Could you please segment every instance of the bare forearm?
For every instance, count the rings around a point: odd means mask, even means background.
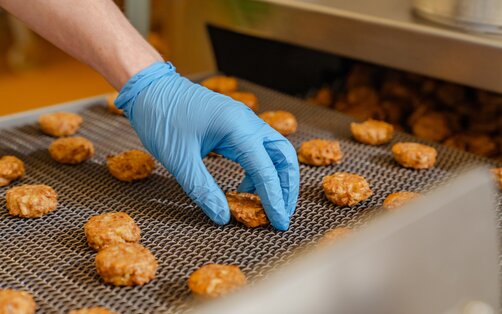
[[[120,89],[128,79],[145,67],[157,61],[162,61],[162,57],[146,42],[127,20],[111,0],[21,0],[0,0],[0,5],[23,21],[35,31],[60,48],[74,57],[91,66],[103,75],[116,89]]]

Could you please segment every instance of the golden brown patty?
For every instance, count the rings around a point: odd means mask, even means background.
[[[351,123],[351,131],[353,136],[357,141],[365,144],[374,145],[378,145],[386,143],[390,141],[393,136],[394,128],[391,124],[381,121],[373,120],[371,119],[361,123]]]
[[[329,107],[333,104],[334,100],[334,96],[333,92],[331,88],[327,86],[325,86],[316,91],[316,93],[308,100],[311,102],[319,106],[325,107]]]
[[[348,90],[347,95],[347,102],[354,106],[363,105],[366,107],[378,106],[379,101],[379,97],[378,93],[374,88],[366,86],[359,86]]]
[[[260,114],[259,117],[276,130],[281,134],[285,136],[292,134],[297,131],[297,121],[295,117],[292,113],[285,111],[268,111]]]
[[[232,216],[238,221],[242,223],[248,227],[252,228],[267,224],[269,223],[260,200],[259,196],[249,193],[227,192],[226,195]]]
[[[502,190],[502,168],[494,168],[490,170],[494,176],[500,190]]]
[[[371,105],[371,103],[365,103],[365,102],[353,104],[347,101],[348,100],[340,97],[335,104],[335,109],[340,111],[353,117],[359,120],[375,119],[380,120],[384,119],[386,114],[385,110],[386,109],[379,105]]]
[[[10,215],[23,217],[26,218],[35,218],[40,217],[56,209],[57,205],[57,193],[50,187],[46,185],[20,185],[7,190],[6,195],[6,205]]]
[[[404,84],[398,80],[393,79],[389,79],[384,82],[382,87],[381,94],[385,97],[398,100],[403,101],[413,102],[418,96],[415,90]]]
[[[355,174],[340,172],[338,172],[323,178],[323,189],[328,199],[337,205],[342,206],[353,206],[369,198],[373,193],[368,183],[364,177]]]
[[[95,150],[93,144],[87,139],[83,137],[66,137],[68,138],[63,138],[53,141],[49,147],[49,153],[52,159],[60,163],[65,164],[72,164],[72,165],[81,163],[90,158],[94,155]]]
[[[107,213],[91,217],[84,226],[85,233],[89,246],[98,251],[108,246],[123,243],[136,243],[140,241],[140,229],[132,218],[126,212],[118,212],[114,213]]]
[[[342,227],[338,227],[336,228],[331,230],[325,233],[321,239],[319,240],[319,244],[321,245],[325,245],[331,243],[332,243],[345,237],[350,233],[353,231],[349,228]]]
[[[404,167],[409,168],[419,169],[423,169],[432,168],[436,162],[437,152],[435,148],[425,145],[417,143],[405,142],[401,142],[393,145],[392,152],[396,161]]]
[[[150,251],[141,245],[136,243],[122,243],[106,247],[97,253],[96,258],[96,268],[98,273],[106,283],[118,286],[128,286],[143,285],[154,279],[158,264],[155,258]]]
[[[109,112],[118,115],[123,115],[123,110],[119,109],[116,108],[114,102],[118,95],[116,92],[111,94],[106,98],[107,104],[107,108]]]
[[[36,304],[31,294],[27,293],[27,292],[10,289],[0,289],[0,314],[31,314],[35,313]]]
[[[219,76],[214,76],[207,79],[202,82],[201,85],[205,86],[207,88],[220,93],[227,94],[231,92],[233,92],[237,90],[237,80],[233,77],[226,76],[222,75],[217,75]]]
[[[383,203],[384,208],[389,210],[396,209],[403,206],[404,205],[420,195],[419,193],[403,191],[399,192],[395,192],[388,195],[385,199]]]
[[[55,112],[42,115],[39,118],[39,125],[42,132],[55,137],[60,137],[69,136],[75,134],[78,130],[83,120],[81,116],[77,114],[68,112]]]
[[[330,140],[318,139],[314,139],[302,143],[298,152],[298,158],[299,162],[310,165],[317,166],[325,166],[330,165],[335,163],[338,164],[340,163],[343,156],[340,146],[339,142]]]
[[[142,151],[136,150],[130,150],[116,155],[107,157],[107,167],[111,174],[119,180],[129,182],[146,178],[153,170],[155,166],[154,159],[148,154]]]
[[[25,173],[25,169],[23,161],[14,156],[2,156],[0,159],[0,187],[8,185],[12,181],[21,178]]]
[[[207,298],[217,298],[232,292],[246,284],[247,280],[244,274],[243,274],[238,266],[233,265],[209,264],[199,268],[191,274],[188,280],[188,285],[192,293],[200,297]]]
[[[119,313],[106,309],[108,308],[100,307],[92,307],[90,308],[84,308],[70,311],[68,314],[117,314]]]
[[[258,109],[258,100],[255,94],[250,92],[242,92],[234,91],[236,92],[231,92],[227,94],[229,96],[235,100],[243,103],[251,109],[256,112]]]
[[[453,136],[444,141],[443,144],[447,146],[459,149],[473,153],[481,156],[490,157],[494,156],[497,152],[497,144],[494,139],[486,135],[481,134],[469,133],[461,133]]]
[[[430,112],[424,114],[416,119],[413,124],[412,127],[413,134],[420,138],[434,141],[438,142],[443,140],[450,136],[452,132],[449,126],[448,120],[446,115],[442,113],[438,112]]]

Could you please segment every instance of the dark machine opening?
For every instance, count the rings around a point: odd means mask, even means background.
[[[233,75],[288,94],[299,95],[305,95],[313,88],[320,87],[326,84],[331,84],[346,73],[350,67],[349,60],[330,54],[290,44],[244,35],[210,25],[207,26],[217,64],[218,70],[228,75]]]

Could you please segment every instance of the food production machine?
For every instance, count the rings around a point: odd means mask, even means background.
[[[365,88],[376,89],[378,109],[386,96],[381,81],[403,77],[414,87],[433,80],[435,86],[461,86],[464,102],[440,107],[443,115],[460,107],[474,108],[463,116],[457,133],[472,126],[470,116],[488,96],[492,117],[500,112],[496,102],[502,90],[502,39],[480,27],[466,32],[428,20],[411,1],[393,0],[368,1],[316,0],[189,0],[169,2],[167,6],[177,17],[166,21],[168,43],[172,46],[172,60],[181,72],[190,73],[196,82],[218,72],[238,77],[239,89],[257,94],[260,110],[287,110],[297,117],[299,130],[288,138],[297,150],[306,139],[321,138],[338,140],[345,155],[342,164],[324,167],[300,166],[301,184],[297,208],[288,231],[280,233],[271,227],[248,229],[233,222],[226,226],[213,225],[178,186],[172,176],[159,165],[147,181],[125,184],[114,179],[106,172],[106,156],[129,149],[142,149],[141,143],[124,117],[107,113],[105,97],[97,97],[0,118],[0,155],[18,155],[30,166],[23,183],[47,182],[60,194],[60,205],[55,213],[40,219],[27,221],[9,217],[4,209],[0,214],[0,284],[31,291],[42,313],[60,313],[90,305],[101,305],[122,313],[175,313],[179,312],[226,313],[413,313],[484,314],[500,312],[500,252],[502,200],[488,169],[501,166],[498,146],[488,153],[444,145],[444,141],[416,137],[414,125],[402,127],[389,145],[369,146],[353,141],[349,125],[358,116],[349,111],[340,112],[340,102],[350,104],[348,79],[361,68],[372,76]],[[160,263],[156,279],[143,287],[115,287],[102,284],[95,270],[94,252],[87,246],[82,226],[91,216],[111,210],[128,212],[142,228],[142,243],[150,249]],[[85,119],[80,133],[94,143],[97,154],[79,168],[53,163],[46,150],[52,139],[39,132],[36,121],[41,113],[63,110],[79,112]],[[211,303],[192,298],[186,284],[189,274],[206,263],[238,264],[249,279],[249,286],[234,294]],[[338,170],[364,175],[375,193],[369,200],[352,207],[336,206],[323,196],[322,178]],[[437,166],[421,172],[401,167],[392,159],[391,144],[401,141],[421,142],[438,149]],[[239,165],[221,157],[207,156],[204,162],[224,192],[235,190],[244,174]],[[425,197],[391,214],[382,209],[382,202],[389,193],[406,190],[423,193]],[[355,231],[345,239],[323,248],[316,244],[327,231],[337,227],[349,227]],[[405,125],[419,106],[413,102],[400,119]],[[495,146],[499,130],[498,126],[485,132]],[[319,106],[319,90],[328,90],[329,101]],[[429,110],[437,110],[441,97],[431,96]],[[1,189],[0,205],[5,208],[5,188]]]

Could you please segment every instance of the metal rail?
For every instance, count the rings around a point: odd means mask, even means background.
[[[207,24],[219,26],[236,32],[289,43],[434,77],[493,91],[502,92],[502,38],[493,36],[467,33],[430,24],[412,14],[411,0],[352,0],[242,0],[238,1],[218,0],[209,1],[201,0],[187,0],[181,13],[185,12],[183,26],[177,25],[179,33],[189,28],[191,35],[185,34],[172,56],[180,60],[180,64],[189,62],[182,57],[189,55],[193,58],[207,59],[203,52],[211,50],[208,42],[200,41],[194,42],[191,38],[204,38]],[[197,55],[193,56],[193,51],[197,51]]]

